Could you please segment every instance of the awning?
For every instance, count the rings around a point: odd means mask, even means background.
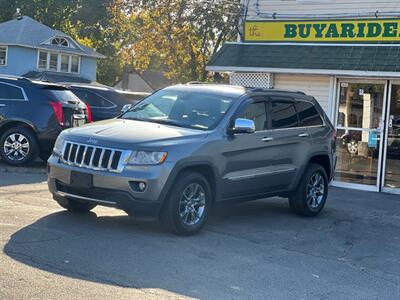
[[[300,73],[317,74],[375,76],[381,77],[385,76],[394,77],[400,77],[400,46],[388,45],[324,45],[268,44],[231,43],[226,43],[211,59],[208,63],[207,70],[221,72],[264,72],[287,73]]]

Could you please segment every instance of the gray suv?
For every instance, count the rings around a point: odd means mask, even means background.
[[[75,212],[87,212],[99,205],[119,208],[136,217],[157,218],[168,228],[177,234],[188,235],[198,232],[206,222],[212,207],[216,204],[258,199],[273,196],[288,197],[291,209],[296,213],[308,216],[315,216],[323,209],[327,196],[328,184],[332,177],[336,160],[336,131],[314,98],[298,92],[259,89],[234,86],[198,84],[189,84],[169,87],[156,92],[117,118],[63,131],[56,142],[52,156],[48,160],[49,188],[55,199],[62,207]]]

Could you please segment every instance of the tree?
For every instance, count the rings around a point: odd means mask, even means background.
[[[182,82],[196,80],[206,80],[206,74],[205,68],[208,60],[226,40],[237,38],[236,28],[240,14],[240,0],[218,0],[214,1],[208,0],[150,0],[148,1],[136,1],[134,6],[131,2],[132,12],[130,18],[131,25],[137,35],[130,45],[126,46],[123,52],[126,60],[137,70],[155,69],[164,71],[169,78]]]

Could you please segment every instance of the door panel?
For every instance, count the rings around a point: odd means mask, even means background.
[[[391,189],[396,189],[400,192],[400,84],[394,84],[391,88],[391,95],[389,99],[389,112],[387,128],[386,154],[385,169],[385,174],[384,187]]]
[[[386,94],[386,87],[385,83],[375,82],[347,82],[341,81],[339,88],[339,95],[337,121],[337,165],[335,175],[335,180],[355,184],[369,185],[374,186],[378,189],[380,174],[380,162],[382,155],[382,145],[381,140],[383,128],[384,102]]]

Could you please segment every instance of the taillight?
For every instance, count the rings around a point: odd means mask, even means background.
[[[87,111],[87,119],[88,123],[94,122],[93,121],[92,116],[91,109],[88,103],[86,103]]]
[[[62,107],[62,103],[60,102],[56,102],[50,101],[49,103],[51,106],[53,110],[56,117],[57,121],[60,126],[64,126],[65,122],[64,115]]]
[[[335,144],[336,144],[337,138],[337,131],[335,128],[333,131],[333,137],[332,137]]]

